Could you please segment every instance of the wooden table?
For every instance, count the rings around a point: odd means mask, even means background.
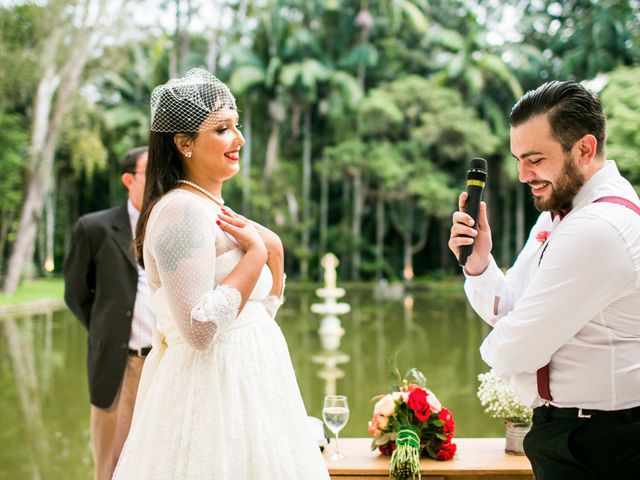
[[[531,465],[526,456],[505,454],[505,438],[453,438],[458,447],[456,455],[452,460],[442,462],[431,459],[421,459],[421,471],[423,479],[434,480],[469,480],[473,479],[490,480],[533,480]],[[339,440],[341,453],[346,455],[345,459],[338,461],[326,459],[331,478],[337,480],[379,480],[388,477],[390,457],[381,455],[378,451],[370,451],[370,438],[345,438]],[[325,457],[334,451],[333,442],[325,451]]]

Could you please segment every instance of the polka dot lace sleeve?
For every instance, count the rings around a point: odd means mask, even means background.
[[[235,289],[225,285],[216,286],[214,281],[216,254],[216,230],[213,220],[207,215],[206,206],[197,198],[170,192],[155,206],[148,222],[145,243],[145,263],[152,289],[163,288],[172,314],[179,330],[187,343],[195,349],[204,350],[211,344],[217,331],[236,318],[241,300],[241,294]]]

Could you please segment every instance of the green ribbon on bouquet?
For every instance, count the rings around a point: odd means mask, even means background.
[[[396,446],[391,459],[390,478],[394,478],[397,480],[421,480],[420,465],[420,434],[418,429],[410,425],[404,425],[399,428],[397,437],[395,442]]]

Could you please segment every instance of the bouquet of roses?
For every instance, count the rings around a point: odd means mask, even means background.
[[[369,433],[373,436],[372,449],[378,448],[383,454],[392,454],[391,462],[390,477],[398,480],[421,479],[419,459],[421,454],[439,460],[450,460],[456,452],[456,446],[452,441],[455,427],[453,417],[450,411],[442,406],[433,392],[426,388],[426,377],[415,368],[408,371],[401,382],[401,386],[395,387],[391,393],[373,398],[375,402],[372,419],[369,423]]]

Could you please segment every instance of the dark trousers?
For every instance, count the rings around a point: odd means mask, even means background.
[[[524,439],[524,450],[532,465],[536,480],[640,480],[640,408],[614,415],[610,414],[598,415],[594,413],[590,418],[578,418],[577,409],[559,409],[552,407],[539,407],[534,410],[533,423],[531,430]]]

